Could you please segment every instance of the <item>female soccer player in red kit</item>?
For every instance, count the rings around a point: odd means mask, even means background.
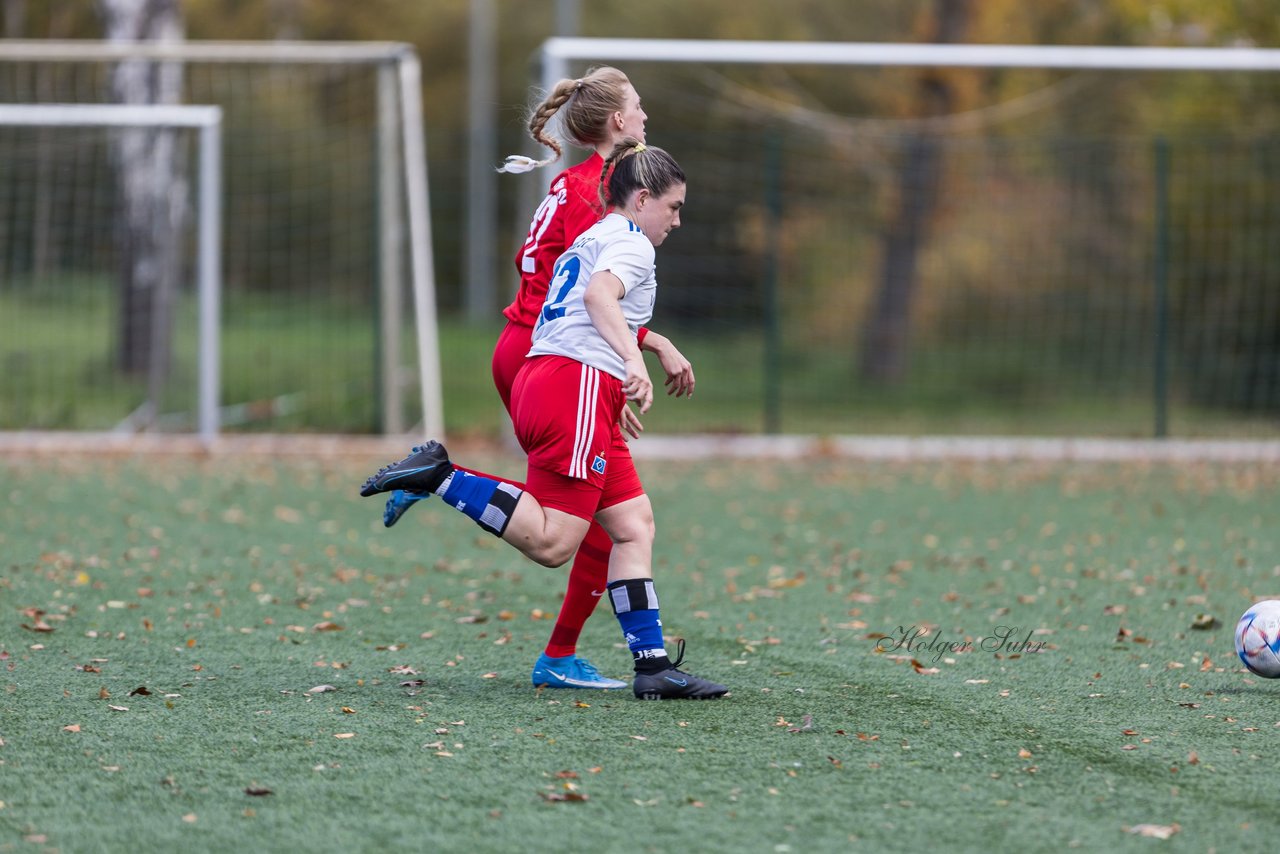
[[[512,415],[512,387],[529,351],[534,327],[545,300],[556,259],[582,233],[599,221],[605,211],[599,194],[604,158],[622,138],[644,139],[645,115],[634,87],[620,70],[603,66],[578,79],[561,80],[531,115],[528,128],[533,139],[556,153],[544,162],[515,156],[499,171],[522,172],[545,165],[563,154],[560,144],[546,132],[546,125],[557,115],[572,141],[595,150],[588,159],[559,173],[551,182],[549,192],[534,214],[526,240],[517,253],[515,261],[521,285],[514,300],[503,312],[508,321],[495,346],[492,363],[493,379],[508,413]],[[583,627],[604,593],[612,542],[600,524],[592,524],[579,548],[568,579],[565,597],[549,640],[532,671],[533,685],[567,688],[625,688],[624,682],[602,676],[590,662],[576,655],[576,645]],[[695,384],[692,366],[667,338],[642,328],[638,335],[639,346],[656,354],[666,373],[668,394],[691,395]],[[399,490],[388,499],[383,522],[391,527],[413,503],[430,495]],[[628,432],[635,436],[642,429],[634,414],[624,406],[621,416]]]
[[[621,142],[605,160],[602,178],[611,212],[580,236],[558,260],[533,334],[531,349],[513,384],[512,410],[517,438],[528,455],[527,489],[452,465],[443,446],[431,441],[366,480],[360,494],[367,496],[401,487],[434,494],[539,563],[557,567],[574,555],[595,520],[606,530],[613,544],[607,570],[607,593],[634,660],[633,692],[638,699],[709,699],[723,696],[728,688],[679,669],[684,647],[673,663],[666,652],[652,567],[654,515],[623,437],[618,417],[630,400],[644,413],[653,401],[653,389],[637,341],[637,332],[651,317],[657,290],[653,252],[678,225],[685,198],[685,175],[668,153],[633,139]]]

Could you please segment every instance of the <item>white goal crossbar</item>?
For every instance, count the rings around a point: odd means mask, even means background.
[[[197,416],[198,432],[204,442],[212,442],[219,430],[221,242],[222,110],[216,106],[170,105],[0,104],[0,126],[144,128],[190,128],[198,131],[197,287],[198,291],[198,343]]]
[[[545,41],[541,49],[544,90],[566,75],[570,60],[619,60],[657,62],[702,62],[812,65],[1035,68],[1164,71],[1238,71],[1255,72],[1280,70],[1280,49],[1228,48],[1135,47],[866,43],[651,39],[582,38],[554,37]]]

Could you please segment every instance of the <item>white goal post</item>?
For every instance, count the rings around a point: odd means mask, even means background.
[[[555,37],[545,40],[540,50],[542,91],[549,92],[557,81],[570,76],[570,62],[599,60],[672,63],[783,64],[796,65],[1025,68],[1083,70],[1188,71],[1231,71],[1260,72],[1280,70],[1280,49],[1225,48],[1127,47],[884,43]]]
[[[388,433],[402,432],[398,361],[401,254],[407,241],[417,340],[418,371],[422,405],[422,428],[427,436],[444,436],[444,425],[433,250],[432,246],[420,63],[412,45],[396,42],[150,42],[112,43],[93,41],[0,40],[0,63],[39,62],[106,63],[137,59],[171,62],[274,65],[290,63],[356,64],[376,67],[378,116],[379,256],[381,307],[383,425]],[[214,413],[200,415],[201,435],[217,435],[216,406]],[[85,105],[109,110],[113,105]],[[201,365],[201,374],[216,369]]]
[[[221,279],[221,244],[222,140],[221,133],[222,111],[218,106],[173,105],[0,104],[0,126],[130,128],[187,128],[198,130],[197,288],[198,294],[198,337],[197,428],[202,441],[211,442],[218,434],[220,349],[219,330]]]
[[[1241,47],[1126,47],[834,42],[554,37],[542,42],[537,83],[548,93],[560,79],[577,77],[590,64],[605,62],[628,68],[624,63],[703,65],[787,65],[803,67],[1033,69],[1146,73],[1233,72],[1247,74],[1266,74],[1280,71],[1280,49]],[[837,447],[849,455],[894,458],[922,458],[935,452],[940,456],[992,456],[1007,451],[1020,457],[1044,453],[1047,458],[1101,458],[1110,453],[1150,458],[1164,452],[1184,454],[1189,458],[1209,458],[1221,453],[1275,459],[1277,442],[1224,442],[1214,449],[1199,443],[1162,439],[1145,445],[1120,442],[1108,448],[1092,448],[1088,440],[1054,439],[1041,441],[1003,438],[985,439],[910,438],[890,436],[811,437],[785,436],[797,453],[822,453]],[[646,439],[636,451],[661,456],[675,454],[759,454],[761,447],[778,448],[777,437],[732,436],[671,439],[661,448],[662,439]]]

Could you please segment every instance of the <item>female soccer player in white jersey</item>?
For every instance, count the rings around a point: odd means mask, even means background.
[[[560,142],[546,132],[548,124],[556,117],[571,141],[594,152],[587,159],[560,172],[549,184],[549,191],[533,215],[526,240],[517,252],[514,263],[521,279],[516,297],[503,313],[507,322],[495,346],[492,361],[493,380],[508,414],[512,414],[512,384],[530,349],[533,329],[543,305],[556,260],[580,234],[600,220],[605,211],[601,201],[600,183],[604,160],[620,140],[630,137],[643,142],[647,117],[638,94],[623,71],[603,65],[576,79],[561,79],[531,112],[528,127],[531,138],[555,153],[544,162],[512,155],[501,171],[523,172],[546,165],[563,154]],[[556,688],[622,688],[627,684],[604,676],[585,658],[577,656],[577,642],[587,619],[594,611],[606,586],[611,539],[598,523],[592,523],[575,556],[567,580],[565,595],[549,638],[532,669],[532,685]],[[643,349],[655,353],[667,375],[667,392],[678,397],[692,393],[695,381],[691,364],[668,339],[641,327],[637,338]],[[398,489],[388,498],[383,523],[392,527],[413,504],[429,495]],[[630,434],[637,435],[642,428],[630,409],[622,410]]]
[[[653,391],[636,338],[638,329],[651,318],[657,287],[654,266],[655,249],[679,224],[686,191],[684,172],[667,152],[630,138],[617,145],[602,169],[603,196],[613,210],[579,237],[557,262],[534,332],[529,357],[513,382],[513,414],[517,437],[529,457],[525,490],[482,474],[453,467],[442,445],[433,441],[367,479],[362,496],[401,488],[433,493],[541,564],[558,567],[573,556],[594,518],[614,543],[608,566],[608,594],[635,662],[634,694],[641,699],[708,699],[724,695],[726,687],[679,670],[684,650],[672,663],[665,648],[652,570],[653,514],[619,426],[620,411],[632,400],[643,415],[653,402]]]

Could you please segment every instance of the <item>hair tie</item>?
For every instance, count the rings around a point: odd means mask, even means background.
[[[633,149],[634,153],[639,153],[645,151],[646,147],[644,143],[637,143]]]
[[[584,78],[579,78],[575,80],[575,85],[574,89],[575,93],[579,91],[583,88],[584,84]]]

